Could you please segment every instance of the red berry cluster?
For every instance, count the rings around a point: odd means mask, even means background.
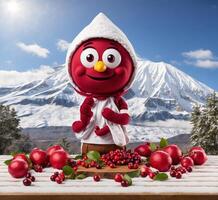
[[[26,186],[30,186],[32,182],[35,182],[35,177],[30,174],[32,173],[28,172],[26,175],[24,181],[23,179],[23,184]]]
[[[147,176],[152,179],[154,179],[155,175],[160,172],[157,172],[159,171],[153,172],[148,164],[148,166],[144,165],[146,166],[142,166],[141,169],[140,173],[141,177],[147,177]]]
[[[116,165],[128,165],[128,168],[132,169],[136,169],[138,168],[140,163],[141,163],[141,159],[140,155],[136,152],[131,152],[131,150],[122,150],[118,149],[114,151],[110,151],[109,153],[101,155],[101,159],[104,163],[112,168],[116,167]]]
[[[95,167],[97,169],[101,169],[102,167],[99,163],[93,160],[92,160],[88,162],[88,157],[86,156],[85,155],[82,159],[77,161],[76,164],[77,166],[81,166],[86,168]]]
[[[122,187],[128,187],[129,186],[129,182],[126,180],[125,180],[123,175],[119,173],[117,173],[114,177],[115,182],[119,182],[120,183]]]
[[[170,176],[172,177],[176,177],[174,178],[180,179],[182,178],[182,174],[185,174],[187,172],[192,172],[192,168],[191,166],[187,166],[186,168],[182,166],[177,166],[179,167],[172,166],[170,170]]]
[[[41,165],[37,165],[37,164],[33,166],[34,171],[40,173],[44,172],[43,171],[43,167]]]
[[[63,172],[55,172],[53,173],[55,174],[51,175],[50,180],[59,184],[60,184],[65,180],[65,176]]]

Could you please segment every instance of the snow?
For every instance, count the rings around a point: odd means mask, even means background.
[[[138,59],[139,66],[134,83],[132,88],[126,97],[132,119],[131,125],[127,127],[131,141],[139,141],[148,139],[157,140],[161,137],[170,137],[181,134],[190,133],[191,126],[186,120],[190,114],[191,108],[195,103],[204,104],[208,94],[213,90],[203,84],[177,69],[173,66],[166,63],[160,62],[156,63],[151,61]],[[79,119],[79,106],[83,98],[74,91],[68,80],[65,66],[54,67],[54,72],[41,80],[31,81],[21,86],[16,86],[9,88],[0,88],[0,103],[14,107],[18,113],[21,120],[21,125],[23,128],[32,127],[55,126],[71,126],[73,120]]]

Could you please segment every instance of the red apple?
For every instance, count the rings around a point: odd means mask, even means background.
[[[164,151],[159,150],[154,152],[153,152],[150,157],[150,160],[149,160],[152,167],[155,168],[161,172],[165,172],[169,170],[172,164],[172,159],[169,154]]]
[[[13,158],[13,160],[17,159],[21,159],[27,162],[28,164],[28,159],[26,155],[23,153],[18,153],[20,154],[16,154]]]
[[[190,167],[194,165],[194,162],[192,158],[188,156],[184,157],[183,157],[181,161],[181,165],[186,168]]]
[[[173,165],[177,165],[179,163],[182,156],[182,152],[181,150],[177,145],[173,144],[171,145],[169,145],[164,148],[163,147],[163,151],[164,151],[169,154],[172,159],[172,163]]]
[[[16,159],[11,161],[9,165],[8,166],[8,172],[15,178],[21,178],[25,176],[26,176],[26,175],[28,171],[28,167],[29,167],[27,162],[22,159],[18,159],[18,158]]]
[[[134,150],[136,152],[141,156],[149,157],[150,156],[152,152],[150,146],[151,145],[145,144],[137,146]]]
[[[50,159],[50,163],[53,168],[62,169],[67,163],[68,159],[68,155],[65,151],[61,150],[58,150],[54,152],[51,155],[49,161]]]
[[[63,150],[64,151],[63,147],[59,145],[54,145],[50,147],[49,147],[46,152],[48,157],[50,157],[53,152],[59,150]]]
[[[30,160],[34,163],[32,164],[44,166],[47,164],[47,156],[46,152],[40,149],[36,148],[32,150],[30,154]]]
[[[205,152],[205,151],[202,147],[198,146],[194,146],[196,147],[193,147],[188,151],[191,152],[195,150],[199,150]]]
[[[194,150],[190,152],[189,155],[193,160],[195,165],[200,165],[204,164],[207,160],[207,156],[205,152],[201,150]]]

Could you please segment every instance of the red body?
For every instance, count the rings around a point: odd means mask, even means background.
[[[115,96],[115,102],[119,110],[123,109],[127,109],[127,105],[123,99],[120,96],[131,81],[134,72],[134,68],[132,59],[126,49],[119,43],[109,39],[98,38],[94,38],[86,41],[81,44],[76,50],[72,56],[69,65],[69,73],[76,87],[77,92],[81,93],[83,95],[87,96],[80,108],[80,120],[73,123],[72,128],[74,132],[79,132],[85,129],[89,123],[93,115],[91,109],[94,104],[93,97],[100,98],[106,98],[111,96]],[[107,107],[102,110],[102,117],[103,117],[112,122],[117,124],[124,125],[128,124],[129,120],[129,115],[125,113],[117,113]],[[107,126],[99,128],[96,124],[95,134],[99,136],[105,136],[109,131],[109,127]],[[117,53],[111,61],[106,56],[107,59],[105,63],[105,55],[108,50],[116,51]],[[103,63],[105,69],[101,71],[96,70],[95,65],[99,62]],[[92,58],[88,53],[86,57],[82,57],[85,51],[91,49],[92,49]],[[114,66],[110,66],[116,61],[116,58],[120,58],[118,64]],[[84,64],[84,58],[86,63],[93,63],[88,66]],[[108,54],[111,56],[114,54]]]

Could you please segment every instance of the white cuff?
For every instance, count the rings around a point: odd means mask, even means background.
[[[124,113],[129,114],[128,110],[126,109],[122,109],[121,108],[120,113]]]

